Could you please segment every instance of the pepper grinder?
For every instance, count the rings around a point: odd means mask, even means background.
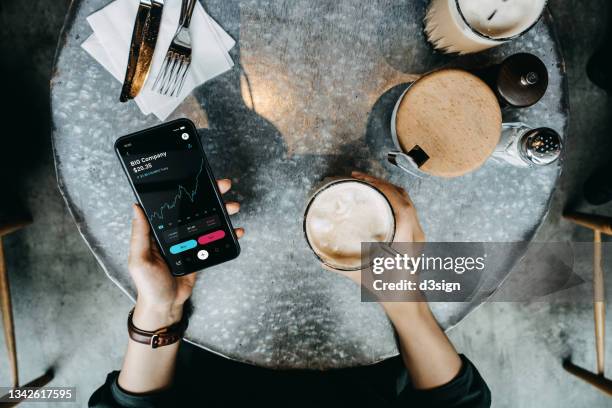
[[[518,53],[507,58],[499,64],[484,69],[476,72],[493,90],[497,94],[501,107],[506,107],[523,108],[531,106],[538,102],[544,95],[548,86],[548,72],[546,67],[542,60],[533,54],[525,53]]]

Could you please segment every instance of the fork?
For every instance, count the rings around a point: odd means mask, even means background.
[[[191,36],[189,28],[192,14],[195,5],[198,0],[182,0],[181,12],[180,16],[179,25],[167,52],[164,61],[156,79],[152,89],[163,95],[172,96],[179,96],[184,83],[186,75],[191,63],[192,46],[191,43]]]

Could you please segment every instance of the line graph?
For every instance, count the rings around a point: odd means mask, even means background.
[[[200,176],[203,170],[204,164],[204,159],[202,159],[201,165],[199,170],[195,177],[195,185],[191,191],[182,185],[178,185],[178,191],[172,200],[161,205],[158,211],[151,212],[151,218],[154,219],[156,218],[160,220],[164,220],[164,211],[174,209],[181,199],[182,201],[184,194],[193,204],[198,190]]]

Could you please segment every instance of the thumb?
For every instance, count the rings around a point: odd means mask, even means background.
[[[135,204],[133,206],[133,211],[132,230],[130,244],[130,258],[141,260],[146,258],[149,254],[151,250],[150,227],[143,210],[139,205]]]

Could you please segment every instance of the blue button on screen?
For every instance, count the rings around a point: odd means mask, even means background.
[[[194,248],[198,245],[197,244],[196,240],[189,240],[178,244],[176,244],[170,247],[170,253],[173,254],[177,254]]]

